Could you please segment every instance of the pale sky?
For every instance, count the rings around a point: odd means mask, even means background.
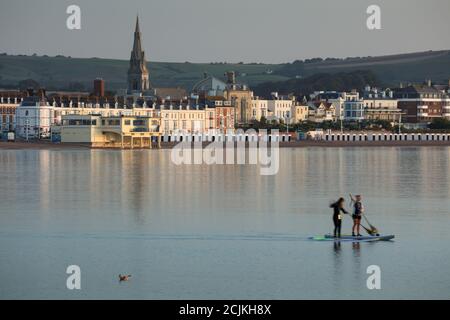
[[[131,51],[136,14],[139,13],[144,46],[148,60],[174,62],[210,62],[214,61],[282,63],[304,58],[323,57],[370,56],[431,50],[450,49],[450,0],[221,0],[39,0],[0,0],[0,52],[11,54],[65,55],[75,57],[92,57],[128,59]],[[382,30],[369,31],[366,26],[366,8],[374,3],[381,7]],[[66,25],[66,7],[72,4],[81,6],[81,30],[67,30]]]

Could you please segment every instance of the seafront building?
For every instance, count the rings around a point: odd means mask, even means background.
[[[173,105],[172,103],[159,105],[157,112],[160,116],[162,121],[161,130],[162,134],[170,134],[181,131],[187,133],[195,134],[210,133],[214,132],[216,128],[215,117],[215,108],[206,106],[200,106],[198,105],[192,106],[187,102],[179,102],[178,105]]]
[[[311,121],[316,122],[331,121],[335,121],[336,119],[336,112],[335,108],[333,104],[329,102],[324,102],[321,101],[317,102],[311,102],[308,107],[308,120]]]
[[[22,102],[23,98],[23,93],[19,91],[11,90],[0,90],[0,134],[3,132],[10,132],[15,130],[16,124],[16,110],[18,105]]]
[[[160,125],[160,118],[155,116],[105,116],[93,114],[85,115],[72,114],[62,116],[61,133],[61,142],[66,143],[82,143],[94,147],[140,148],[146,148],[159,147],[161,142]]]
[[[295,97],[293,96],[285,96],[281,95],[277,92],[273,92],[270,100],[268,100],[268,110],[270,115],[268,120],[273,120],[285,123],[291,123],[293,108],[296,104]]]
[[[52,106],[48,104],[45,96],[45,92],[41,90],[38,96],[32,96],[24,98],[20,105],[16,109],[16,116],[15,131],[17,135],[25,139],[50,138],[51,132],[51,127],[54,123],[55,114]]]
[[[315,106],[314,104],[318,102],[322,102],[330,104],[334,107],[335,113],[335,120],[345,120],[345,114],[344,105],[346,98],[346,92],[326,91],[317,91],[310,95],[311,102],[309,103],[313,110]],[[314,118],[313,121],[319,122],[322,120],[319,118]]]
[[[404,121],[410,123],[420,123],[425,124],[432,121],[433,119],[442,117],[450,119],[450,102],[449,98],[450,94],[450,90],[440,90],[433,86],[429,80],[427,84],[417,85],[412,85],[402,88],[395,89],[394,97],[398,100],[398,106],[404,113]]]
[[[261,99],[260,97],[254,97],[251,102],[251,120],[254,121],[261,121],[262,118],[268,119],[272,114],[270,112],[268,108],[269,100],[265,99]]]
[[[441,117],[450,119],[450,85],[432,85],[430,80],[425,84],[382,90],[368,86],[360,92],[353,90],[349,92],[325,91],[317,91],[310,95],[309,99],[300,99],[292,95],[284,95],[274,92],[268,97],[257,97],[247,85],[237,81],[235,72],[231,71],[226,72],[223,79],[205,73],[203,79],[195,84],[190,93],[184,88],[158,88],[152,86],[145,53],[143,47],[138,17],[134,29],[134,39],[130,57],[126,88],[120,90],[115,94],[105,91],[106,82],[101,78],[94,79],[93,92],[60,92],[0,90],[0,128],[2,133],[15,131],[17,136],[24,139],[49,138],[54,133],[81,132],[72,136],[71,141],[78,139],[87,143],[86,135],[88,122],[92,127],[90,143],[118,144],[118,135],[122,135],[121,145],[135,146],[128,138],[133,135],[126,127],[116,130],[116,135],[109,133],[103,137],[100,133],[103,120],[130,117],[131,122],[139,123],[138,118],[157,119],[159,125],[150,130],[137,145],[148,145],[148,139],[152,140],[158,135],[170,135],[176,132],[182,131],[188,134],[222,134],[243,126],[251,126],[252,122],[264,119],[270,122],[286,123],[290,125],[305,121],[321,122],[379,120],[426,125],[434,119]],[[73,123],[86,123],[82,126],[74,127]],[[68,141],[68,137],[62,137],[62,141]],[[75,122],[67,122],[71,117]],[[76,117],[80,117],[80,122],[76,122]]]
[[[364,106],[364,100],[356,90],[346,94],[345,98],[344,107],[344,118],[345,120],[356,121],[360,121],[364,120],[365,113],[363,112],[365,111]]]
[[[373,87],[367,86],[363,92],[363,98],[364,110],[365,114],[364,119],[369,120],[382,120],[392,122],[401,122],[402,118],[402,110],[398,108],[398,100],[393,98],[394,92],[389,89],[383,90]]]

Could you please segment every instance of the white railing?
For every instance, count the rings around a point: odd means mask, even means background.
[[[269,134],[265,135],[257,134],[191,134],[176,133],[172,134],[163,134],[161,138],[162,142],[172,143],[185,142],[288,142],[292,140],[291,136],[286,134]]]
[[[428,133],[420,134],[422,133],[404,134],[392,134],[382,133],[378,134],[374,133],[375,134],[324,134],[321,139],[322,140],[330,142],[335,142],[344,141],[348,142],[375,141],[450,141],[450,134],[440,134]]]

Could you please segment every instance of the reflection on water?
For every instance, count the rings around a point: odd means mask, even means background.
[[[274,176],[260,176],[258,167],[253,165],[175,166],[170,161],[170,150],[109,151],[105,150],[21,150],[0,151],[0,291],[0,298],[93,298],[392,298],[444,298],[450,291],[450,275],[444,271],[450,267],[448,208],[450,204],[449,175],[450,148],[391,148],[317,148],[280,150],[280,172]],[[382,232],[397,234],[394,243],[318,243],[307,240],[308,236],[332,232],[330,202],[351,192],[363,194],[368,217]],[[65,290],[65,265],[79,264],[87,278],[86,289],[76,294]],[[383,273],[383,290],[376,292],[366,290],[366,268],[371,264],[380,265]],[[103,276],[124,271],[134,274],[139,280],[118,291],[115,282]],[[53,270],[48,279],[36,282],[36,274]],[[346,217],[343,223],[343,233],[351,232],[351,219]]]

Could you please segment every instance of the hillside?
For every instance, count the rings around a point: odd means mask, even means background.
[[[305,77],[319,73],[326,73],[349,72],[360,70],[368,70],[372,72],[384,83],[388,85],[396,85],[400,82],[421,82],[427,79],[431,79],[436,82],[447,81],[450,77],[450,50],[432,51],[393,55],[374,57],[358,57],[342,59],[330,59],[326,60],[314,59],[303,61],[296,61],[292,63],[283,65],[281,68],[277,69],[277,74],[291,78],[300,76]]]
[[[153,85],[158,87],[171,86],[179,86],[191,89],[194,84],[202,78],[205,72],[221,78],[226,71],[233,70],[237,72],[239,82],[247,83],[252,87],[265,82],[283,81],[294,78],[303,79],[315,74],[329,74],[365,70],[373,72],[379,81],[387,85],[395,85],[401,82],[421,82],[428,78],[438,82],[447,81],[450,77],[450,51],[430,51],[424,52],[376,57],[372,57],[337,59],[313,59],[285,64],[272,65],[268,64],[209,64],[150,62],[148,66],[151,74],[151,81]],[[79,89],[80,85],[87,89],[91,88],[93,79],[101,77],[106,80],[107,91],[126,87],[126,74],[129,61],[94,58],[86,59],[65,57],[29,56],[14,56],[1,54],[0,59],[0,87],[17,87],[19,81],[26,79],[34,79],[47,88],[64,88],[75,87]]]
[[[116,60],[93,58],[87,59],[60,57],[12,56],[0,55],[0,86],[14,86],[20,81],[26,79],[34,79],[42,85],[49,87],[69,87],[71,83],[81,83],[87,88],[91,88],[93,78],[102,77],[106,82],[107,90],[114,90],[126,87],[127,70],[129,61],[123,60]],[[232,70],[236,71],[238,75],[238,80],[253,85],[267,81],[275,81],[289,79],[282,75],[266,74],[282,66],[280,65],[250,64],[206,64],[150,62],[148,66],[152,85],[157,87],[178,86],[191,89],[193,85],[203,77],[204,71],[222,79],[225,72]]]
[[[384,86],[371,71],[359,71],[345,72],[340,72],[331,74],[327,73],[321,73],[312,75],[302,79],[291,79],[284,81],[272,82],[268,82],[257,85],[253,88],[256,95],[269,98],[272,92],[278,92],[282,94],[286,94],[293,93],[298,96],[308,95],[316,91],[328,90],[335,91],[349,91],[353,89],[363,90],[366,85],[375,86]]]

